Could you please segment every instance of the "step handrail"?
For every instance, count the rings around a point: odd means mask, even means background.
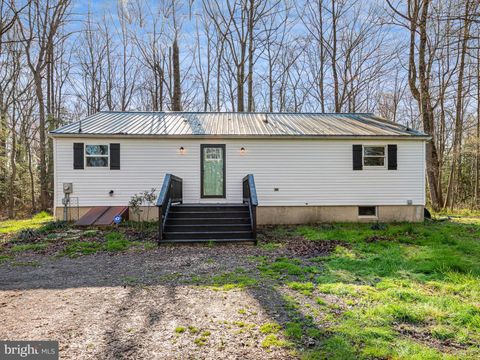
[[[173,203],[183,203],[183,181],[180,177],[167,173],[164,178],[161,190],[157,200],[156,206],[158,207],[159,213],[159,229],[158,244],[163,240],[163,235],[168,215],[170,208]]]
[[[253,174],[247,174],[243,179],[243,202],[248,204],[250,215],[251,228],[253,237],[255,240],[255,244],[257,244],[257,229],[256,208],[258,205],[258,201],[255,183]]]

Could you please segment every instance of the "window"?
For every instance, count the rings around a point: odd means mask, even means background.
[[[376,207],[374,206],[359,206],[358,209],[358,216],[363,217],[361,216],[370,217],[376,217]]]
[[[385,159],[385,146],[363,146],[363,166],[368,167],[385,167],[386,162]]]
[[[109,145],[86,145],[85,149],[86,167],[108,167],[109,159]]]
[[[204,149],[205,151],[205,160],[214,160],[218,161],[222,160],[222,148],[219,148],[209,147]]]

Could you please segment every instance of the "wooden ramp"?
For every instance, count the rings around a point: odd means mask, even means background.
[[[91,226],[89,225],[99,226],[112,225],[114,222],[114,217],[118,215],[122,216],[122,219],[128,219],[128,207],[124,206],[111,206],[113,207],[105,206],[92,207],[84,216],[82,216],[74,225],[81,226]]]

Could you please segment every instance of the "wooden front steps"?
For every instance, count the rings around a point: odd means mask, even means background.
[[[234,242],[249,243],[256,242],[252,231],[250,214],[248,205],[240,204],[182,204],[171,206],[166,221],[164,237],[160,243],[181,243],[204,242]]]

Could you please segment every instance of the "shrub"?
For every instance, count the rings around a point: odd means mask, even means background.
[[[129,207],[132,212],[133,213],[137,216],[137,220],[140,221],[140,217],[142,212],[141,206],[143,202],[143,198],[142,195],[134,194],[131,198],[129,202]]]
[[[17,234],[16,239],[18,241],[32,241],[36,239],[38,237],[39,233],[38,231],[33,229],[28,228],[22,230]]]
[[[137,216],[137,219],[140,223],[140,227],[143,228],[143,225],[141,221],[141,214],[143,210],[141,208],[142,205],[145,204],[147,205],[147,220],[149,219],[150,209],[155,203],[157,197],[155,193],[157,189],[153,188],[138,194],[134,194],[131,198],[129,202],[129,206],[132,212]]]
[[[61,229],[64,229],[68,227],[68,223],[64,221],[53,221],[49,222],[40,227],[38,230],[39,233],[44,233],[53,231]]]

